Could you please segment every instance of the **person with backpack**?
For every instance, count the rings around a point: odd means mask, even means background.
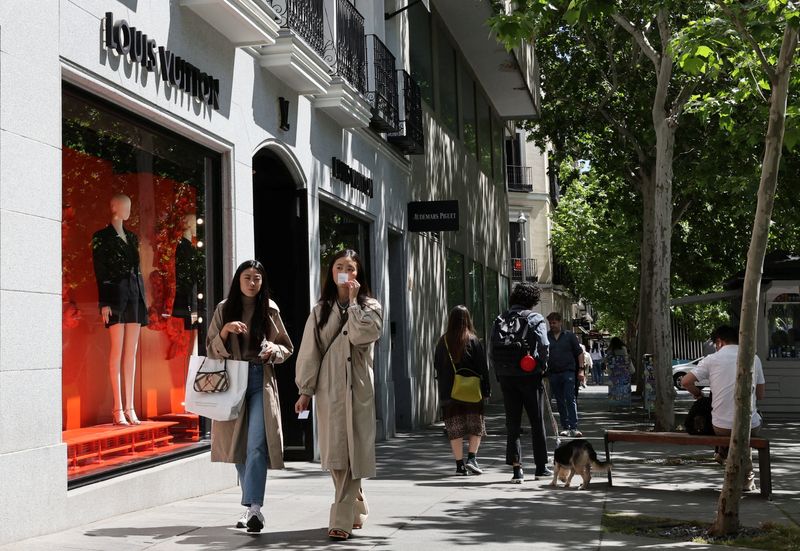
[[[510,298],[511,308],[495,319],[490,340],[490,363],[503,392],[507,435],[506,463],[513,468],[512,483],[521,484],[524,480],[520,437],[522,410],[526,410],[531,426],[533,455],[535,466],[535,479],[552,476],[552,472],[547,466],[548,459],[544,420],[544,389],[543,380],[548,360],[547,324],[541,314],[531,311],[540,301],[540,289],[535,283],[521,282],[513,288]]]
[[[562,430],[559,434],[563,436],[573,437],[583,437],[582,433],[578,430],[577,397],[577,387],[579,383],[585,380],[583,352],[575,334],[562,328],[562,316],[557,312],[551,312],[547,317],[550,329],[547,335],[550,347],[549,352],[549,371],[548,375],[550,386],[557,403]]]
[[[489,398],[491,391],[485,349],[476,335],[469,309],[462,305],[457,305],[449,313],[446,331],[439,339],[434,354],[434,365],[437,377],[439,395],[446,430],[456,462],[456,475],[467,475],[471,473],[478,475],[484,473],[477,462],[476,456],[482,436],[486,435],[483,401]],[[453,387],[456,373],[462,376],[478,377],[480,381],[481,398],[477,402],[471,403],[456,400],[452,396]],[[468,457],[465,465],[463,456],[463,443],[465,436],[468,440]]]

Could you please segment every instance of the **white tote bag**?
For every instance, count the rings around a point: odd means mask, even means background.
[[[185,410],[218,421],[226,421],[236,419],[239,415],[247,388],[248,370],[248,362],[244,361],[216,359],[193,355],[190,357],[189,368],[185,388]],[[225,391],[204,392],[196,390],[195,380],[202,367],[203,372],[216,372],[227,371],[228,387]]]

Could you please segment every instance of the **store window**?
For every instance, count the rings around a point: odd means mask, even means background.
[[[499,278],[500,282],[499,289],[500,287],[500,307],[499,311],[504,311],[510,308],[509,300],[510,290],[510,281],[509,277],[501,274]]]
[[[335,254],[339,251],[347,248],[355,250],[360,255],[362,266],[366,270],[367,281],[372,287],[372,281],[370,277],[370,270],[369,223],[358,218],[346,212],[324,203],[319,202],[320,254],[321,277],[323,281],[327,275],[326,270]]]
[[[430,107],[434,108],[433,95],[433,69],[432,58],[431,15],[422,3],[415,3],[408,8],[409,15],[410,51],[410,63],[411,75],[420,87],[423,99],[427,102]]]
[[[458,134],[458,95],[456,54],[447,37],[446,31],[440,27],[437,31],[437,75],[439,75],[438,84],[438,110],[442,123],[453,133]]]
[[[63,439],[68,447],[68,479],[72,485],[111,475],[146,460],[189,453],[207,448],[207,422],[183,410],[184,386],[190,354],[203,353],[210,281],[218,279],[206,269],[214,247],[209,230],[216,215],[206,210],[219,179],[219,156],[185,139],[158,128],[71,87],[64,88],[62,108],[62,235],[63,367],[62,371]]]
[[[448,311],[458,305],[466,305],[466,296],[464,272],[464,255],[452,250],[447,249],[446,266],[446,273],[447,281],[446,286]]]
[[[800,356],[800,293],[787,293],[778,294],[768,305],[767,315],[769,342],[768,359],[772,361],[789,360],[797,360]]]
[[[474,325],[479,338],[485,339],[484,302],[484,269],[482,264],[472,260],[468,275],[470,286],[470,301],[469,308],[472,315]]]

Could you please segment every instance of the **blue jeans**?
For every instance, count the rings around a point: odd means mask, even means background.
[[[561,425],[563,430],[577,429],[577,404],[575,394],[575,383],[576,377],[574,371],[567,371],[555,373],[551,372],[548,376],[552,392],[556,400],[560,418]]]
[[[248,381],[243,412],[247,417],[247,442],[245,463],[237,463],[236,467],[242,491],[242,505],[248,506],[252,504],[263,505],[267,475],[268,454],[264,419],[263,398],[263,365],[259,362],[251,362],[248,369]]]
[[[595,360],[597,361],[593,361],[592,368],[591,367],[593,383],[596,384],[602,384],[603,379],[603,375],[602,364],[600,360]]]

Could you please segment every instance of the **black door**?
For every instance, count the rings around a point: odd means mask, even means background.
[[[286,460],[311,460],[313,456],[313,429],[311,419],[299,420],[294,412],[294,405],[298,396],[295,380],[295,360],[309,310],[308,282],[309,276],[306,190],[298,190],[294,179],[284,164],[274,153],[265,150],[258,153],[253,160],[253,193],[255,248],[256,258],[263,263],[266,269],[271,297],[279,306],[284,323],[295,348],[295,353],[287,362],[275,367],[280,399],[284,442],[284,456]]]

